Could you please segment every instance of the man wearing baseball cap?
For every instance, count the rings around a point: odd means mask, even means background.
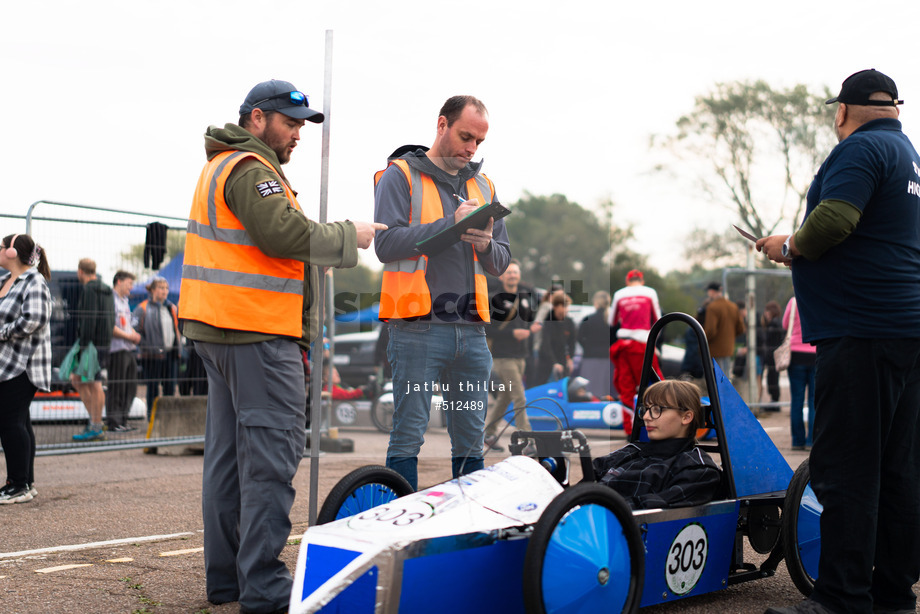
[[[202,501],[207,598],[214,604],[239,601],[241,612],[278,612],[287,610],[293,579],[279,556],[291,531],[290,512],[295,495],[292,483],[305,446],[306,400],[301,348],[308,348],[319,332],[316,292],[319,284],[318,266],[346,268],[357,265],[358,249],[368,249],[376,231],[385,225],[360,222],[315,223],[305,216],[281,167],[289,161],[306,121],[321,123],[324,115],[310,108],[308,97],[287,81],[271,80],[254,86],[239,109],[239,124],[209,127],[204,138],[207,161],[195,191],[188,225],[179,308],[185,336],[192,340],[209,376]]]
[[[903,103],[893,79],[873,69],[855,73],[843,82],[839,95],[826,102],[838,104],[833,125],[840,141],[818,170],[808,192],[804,222],[794,234],[764,237],[755,245],[773,260],[791,266],[803,341],[816,346],[814,442],[809,461],[811,485],[822,506],[820,559],[811,598],[791,607],[767,609],[773,613],[914,613],[917,600],[912,588],[920,576],[920,156],[902,130],[898,106]]]
[[[876,106],[893,107],[903,104],[904,100],[899,100],[896,85],[890,77],[874,69],[867,69],[853,74],[843,82],[840,93],[835,97],[827,100],[825,104],[842,103],[863,106]],[[888,96],[872,96],[877,93],[888,94]]]

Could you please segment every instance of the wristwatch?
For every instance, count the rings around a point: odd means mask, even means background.
[[[790,244],[792,237],[791,233],[785,241],[782,246],[781,254],[784,258],[788,259],[792,259],[792,255],[790,251]]]

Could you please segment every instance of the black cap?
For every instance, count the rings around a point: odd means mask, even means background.
[[[714,281],[707,284],[707,285],[705,289],[708,291],[720,291],[722,287],[720,283]]]
[[[275,110],[291,118],[302,119],[315,123],[322,123],[324,119],[323,113],[309,109],[309,102],[307,96],[295,88],[290,82],[278,80],[270,80],[258,84],[250,90],[239,110],[240,115],[248,114],[255,108],[259,108],[264,111]]]
[[[837,102],[856,105],[879,106],[895,106],[899,104],[903,104],[903,100],[898,100],[897,86],[890,77],[874,69],[868,69],[857,72],[850,76],[843,82],[840,92],[837,97],[827,100],[825,104],[831,104]],[[870,100],[870,95],[877,92],[884,92],[890,95],[893,100]]]

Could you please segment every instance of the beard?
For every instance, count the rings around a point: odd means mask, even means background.
[[[284,145],[268,143],[269,146],[276,154],[281,165],[287,164],[290,160],[291,154],[291,150],[288,148],[292,145],[289,143]]]
[[[296,146],[296,142],[289,140],[275,130],[273,125],[270,122],[262,136],[263,142],[271,149],[275,152],[281,165],[287,164],[290,160],[292,147]]]
[[[286,147],[282,149],[274,149],[281,165],[287,164],[290,160],[290,152]]]

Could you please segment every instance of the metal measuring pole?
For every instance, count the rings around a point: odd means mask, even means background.
[[[322,396],[323,343],[321,333],[317,344],[315,342],[311,357],[311,393],[310,414],[311,418],[309,450],[310,467],[308,522],[311,526],[315,524],[318,512],[318,493],[319,463]],[[325,56],[323,108],[321,176],[319,223],[327,223],[327,210],[331,114],[331,87],[333,34],[332,30],[325,30]],[[314,298],[318,306],[320,328],[324,320],[325,290],[326,282],[325,267],[320,272],[320,282],[315,290],[317,294]]]
[[[761,411],[759,405],[758,389],[756,369],[757,354],[756,335],[757,316],[756,309],[756,281],[754,275],[748,274],[746,278],[746,285],[747,293],[745,302],[747,307],[747,359],[746,364],[748,391],[748,405],[752,408],[755,415]],[[749,244],[748,248],[746,265],[749,270],[754,270],[754,244]]]

